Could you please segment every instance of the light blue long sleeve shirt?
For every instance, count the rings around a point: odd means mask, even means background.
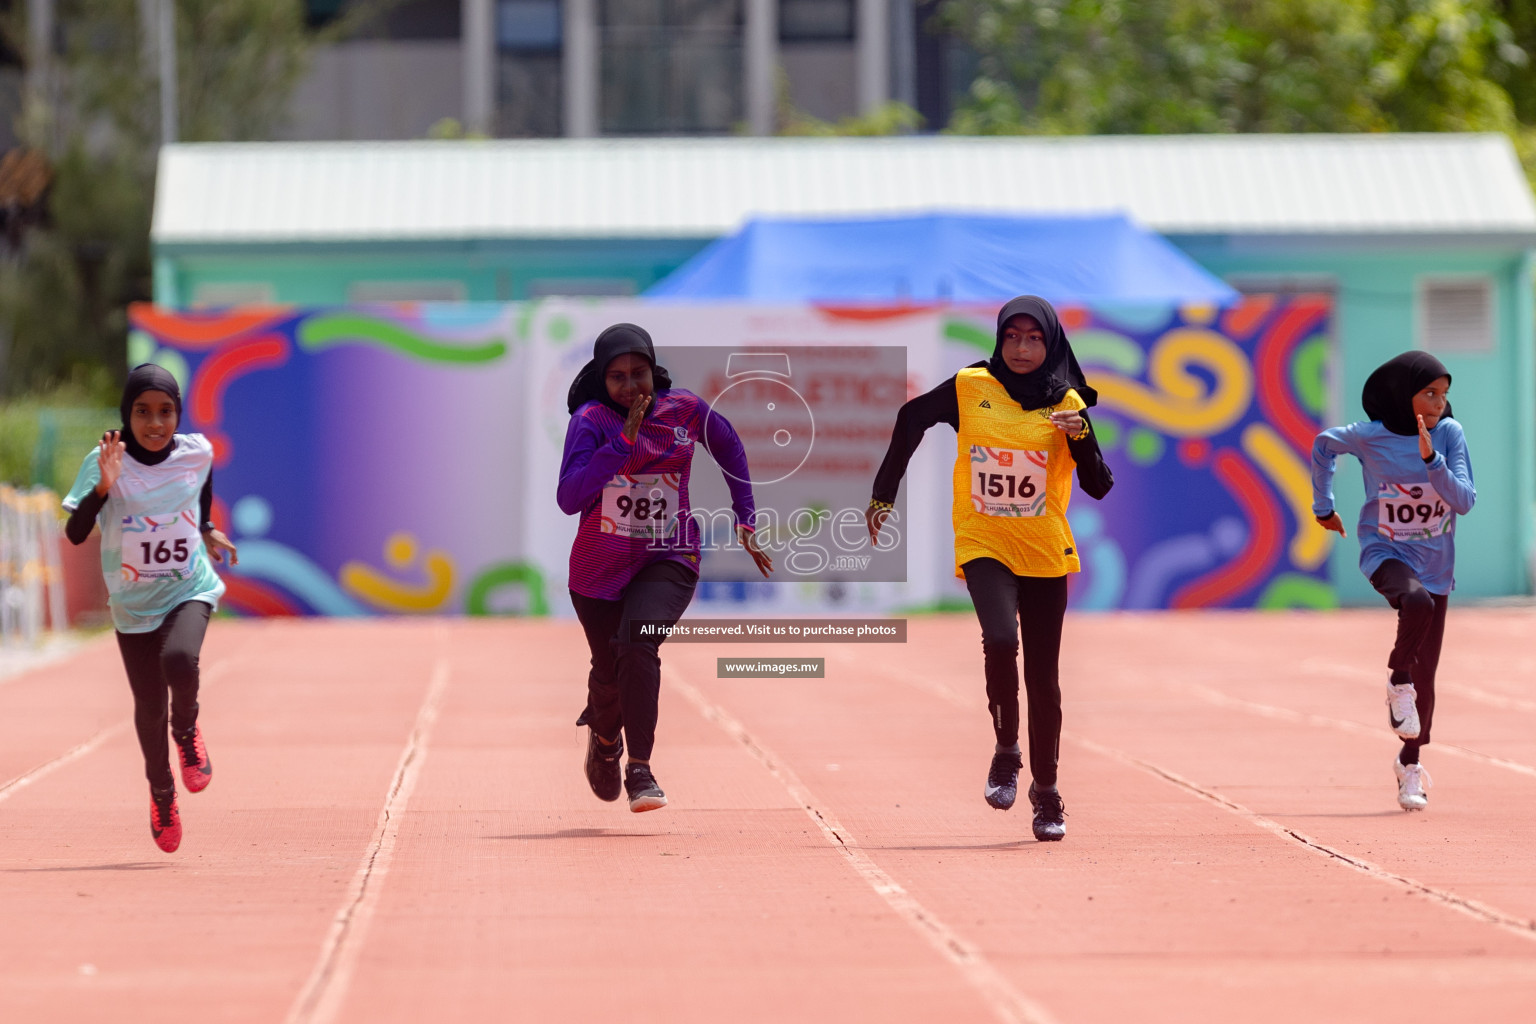
[[[1348,454],[1358,458],[1363,472],[1366,500],[1358,516],[1357,535],[1361,548],[1360,569],[1368,578],[1389,558],[1407,563],[1428,591],[1443,595],[1454,589],[1454,537],[1456,517],[1470,511],[1477,498],[1463,429],[1455,419],[1442,418],[1429,433],[1435,456],[1428,464],[1420,456],[1418,436],[1395,435],[1378,421],[1361,421],[1317,434],[1312,453],[1313,513],[1322,518],[1334,511],[1333,480],[1337,455]]]

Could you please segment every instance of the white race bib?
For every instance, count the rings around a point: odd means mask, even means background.
[[[1430,483],[1407,484],[1383,483],[1377,496],[1378,506],[1378,533],[1392,540],[1422,542],[1450,532],[1452,521],[1450,517],[1451,512]]]
[[[680,476],[676,474],[654,474],[642,476],[617,475],[604,486],[600,527],[602,532],[631,538],[654,539],[670,536],[676,527],[679,498]]]
[[[192,563],[200,543],[197,510],[187,509],[179,513],[153,516],[126,516],[122,518],[122,573],[124,582],[130,584],[162,580],[187,580],[192,575]]]
[[[1049,453],[1042,451],[1004,449],[972,445],[971,450],[971,498],[974,510],[989,516],[1016,517],[1036,517],[1046,514],[1046,471]]]

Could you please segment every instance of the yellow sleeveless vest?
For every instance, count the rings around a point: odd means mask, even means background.
[[[959,421],[953,480],[952,516],[956,542],[956,576],[964,578],[963,563],[978,558],[994,558],[1019,576],[1050,577],[1081,571],[1075,543],[1065,515],[1070,499],[1075,462],[1061,430],[1052,425],[1047,415],[1056,410],[1080,410],[1086,406],[1075,390],[1070,390],[1057,406],[1025,412],[986,368],[966,368],[956,375]]]

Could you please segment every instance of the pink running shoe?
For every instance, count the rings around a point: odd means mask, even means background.
[[[194,793],[200,792],[207,787],[211,780],[213,769],[199,728],[195,726],[189,735],[173,735],[180,754],[182,779],[188,791]]]
[[[163,801],[152,790],[151,813],[151,831],[156,843],[164,852],[171,853],[178,849],[182,836],[182,828],[176,803],[176,795],[173,788]]]

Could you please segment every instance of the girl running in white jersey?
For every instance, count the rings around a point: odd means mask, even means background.
[[[98,447],[87,455],[63,506],[71,513],[65,531],[72,544],[83,543],[99,520],[102,530],[101,562],[118,643],[134,700],[135,724],[151,792],[150,831],[162,851],[175,852],[183,835],[169,761],[168,726],[177,746],[183,781],[190,792],[202,791],[211,780],[212,766],[198,725],[199,655],[208,620],[225,588],[208,559],[220,560],[226,550],[233,565],[237,548],[211,523],[213,450],[203,434],[175,434],[181,412],[181,397],[175,377],[159,366],[144,363],[130,372],[120,406],[123,429],[106,433]]]

